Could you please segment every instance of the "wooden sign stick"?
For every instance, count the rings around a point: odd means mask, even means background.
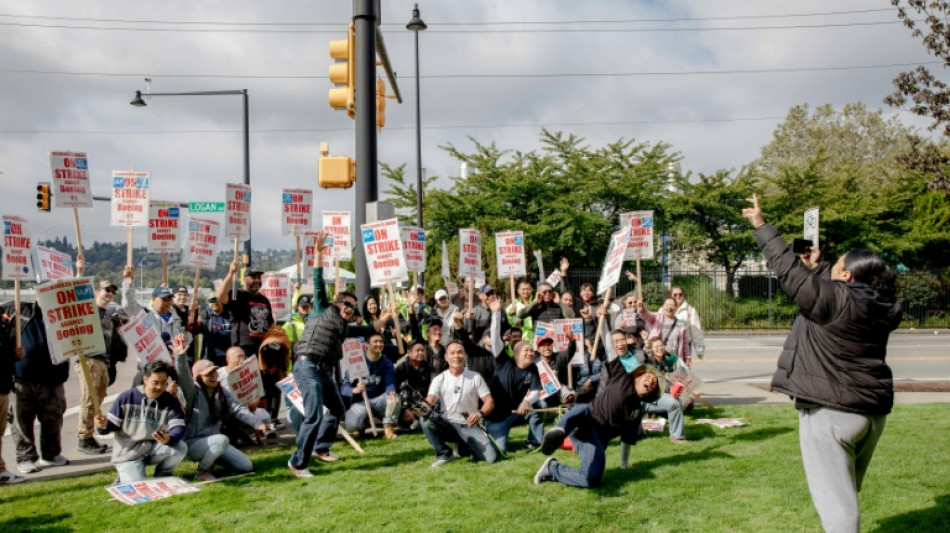
[[[600,331],[603,326],[606,315],[599,317],[597,326],[595,330],[595,339],[593,349],[591,353],[590,360],[593,361],[596,359],[596,355],[600,340]],[[609,303],[612,287],[609,287],[605,292],[604,301],[602,305],[609,306]],[[609,307],[605,308],[609,311]],[[619,356],[623,354],[618,354]]]

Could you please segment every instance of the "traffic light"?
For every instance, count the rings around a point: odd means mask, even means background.
[[[318,183],[321,188],[350,188],[355,181],[356,172],[354,159],[344,156],[328,156],[329,151],[326,143],[321,143],[321,152],[323,156],[319,159],[318,174]]]
[[[376,84],[376,120],[377,126],[380,131],[385,126],[386,120],[385,112],[386,106],[386,87],[385,82],[381,79],[377,79]]]
[[[351,118],[355,118],[355,89],[356,85],[355,74],[355,33],[354,24],[349,24],[347,39],[331,41],[329,45],[330,57],[338,61],[329,66],[329,78],[332,84],[342,85],[342,87],[330,88],[329,93],[329,100],[330,106],[336,109],[346,109],[348,114]]]
[[[49,182],[40,182],[37,186],[37,190],[38,192],[36,196],[37,200],[37,206],[40,211],[49,212],[51,209],[51,187]]]

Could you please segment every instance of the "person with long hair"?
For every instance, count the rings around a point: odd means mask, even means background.
[[[772,391],[789,394],[799,412],[800,445],[806,476],[813,501],[825,530],[858,532],[860,522],[860,511],[857,494],[894,402],[892,371],[885,361],[889,334],[899,325],[902,315],[901,304],[896,296],[896,275],[877,254],[867,250],[852,250],[841,256],[833,266],[820,261],[820,250],[813,246],[799,259],[790,249],[775,227],[765,222],[757,196],[753,195],[750,206],[741,212],[755,227],[754,237],[783,289],[800,308],[784,345],[771,384]]]

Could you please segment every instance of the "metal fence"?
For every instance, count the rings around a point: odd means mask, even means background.
[[[721,269],[669,269],[665,271],[662,267],[642,268],[644,298],[650,311],[658,309],[672,285],[683,286],[688,301],[697,311],[706,330],[768,330],[789,328],[799,309],[783,291],[769,269],[742,269],[734,278],[730,292],[726,272]],[[910,328],[950,328],[950,285],[945,274],[920,271],[899,273],[904,318],[901,327]],[[596,287],[601,270],[589,268],[572,268],[567,275],[568,285],[576,295],[582,283],[590,283]],[[614,291],[614,296],[619,297],[636,288],[623,274]]]

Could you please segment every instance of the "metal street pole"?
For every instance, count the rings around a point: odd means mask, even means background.
[[[376,96],[375,84],[376,54],[376,27],[379,21],[379,0],[353,0],[353,16],[355,29],[356,51],[355,65],[356,85],[356,175],[355,193],[356,199],[355,212],[357,225],[365,224],[367,203],[378,201],[377,166]],[[357,249],[355,255],[356,285],[357,295],[360,301],[370,292],[370,280],[365,255],[360,253],[361,243],[354,243]]]
[[[421,19],[418,4],[415,4],[412,13],[412,20],[407,24],[406,28],[414,32],[415,54],[415,74],[416,96],[416,151],[417,173],[416,185],[417,185],[416,197],[417,209],[417,225],[422,229],[424,224],[423,213],[423,188],[421,153],[421,112],[420,79],[419,42],[419,33],[427,28],[425,22]],[[421,273],[419,279],[420,284],[425,283]]]

